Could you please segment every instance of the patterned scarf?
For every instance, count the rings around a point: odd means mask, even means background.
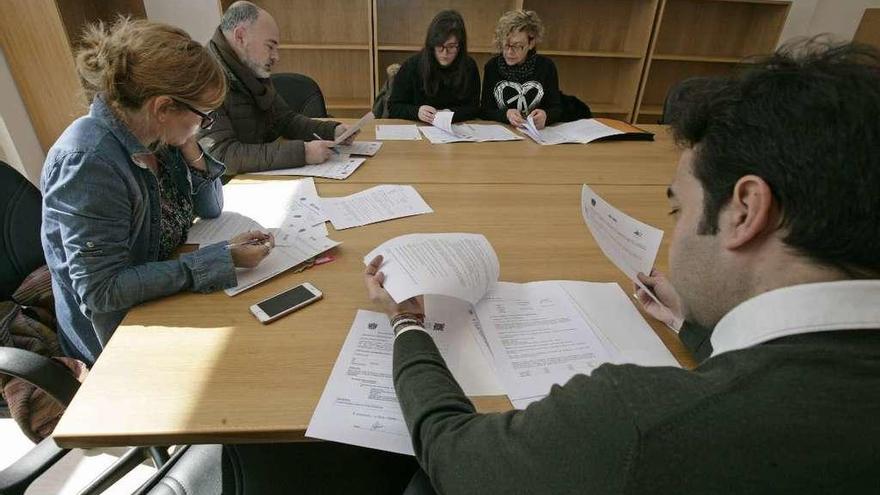
[[[536,49],[531,49],[528,54],[525,61],[520,64],[511,66],[507,64],[503,56],[498,56],[498,66],[501,76],[506,79],[517,82],[524,82],[530,78],[534,73],[536,62]]]

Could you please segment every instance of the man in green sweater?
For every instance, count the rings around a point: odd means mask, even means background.
[[[578,375],[526,409],[494,414],[478,414],[450,373],[430,336],[411,323],[423,310],[417,299],[395,304],[382,287],[381,258],[368,265],[365,276],[370,297],[388,313],[404,323],[395,327],[394,382],[418,460],[436,491],[443,494],[591,493],[880,493],[880,247],[880,54],[860,46],[826,46],[813,41],[784,49],[730,77],[715,79],[683,98],[671,128],[684,149],[668,194],[675,225],[669,252],[670,277],[644,277],[667,307],[645,307],[652,315],[685,319],[682,340],[696,348],[704,359],[695,370],[606,364],[588,376]]]

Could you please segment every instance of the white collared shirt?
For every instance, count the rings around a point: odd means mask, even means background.
[[[880,280],[848,280],[841,281],[805,284],[781,288],[755,296],[738,305],[724,316],[715,327],[711,337],[713,357],[725,352],[742,349],[782,337],[800,334],[841,330],[880,329]]]

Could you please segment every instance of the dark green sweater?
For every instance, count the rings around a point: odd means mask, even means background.
[[[707,359],[693,371],[666,367],[649,368],[630,365],[603,365],[590,376],[577,375],[563,386],[554,386],[548,397],[524,410],[497,414],[479,414],[455,382],[428,334],[412,330],[398,337],[394,350],[394,377],[397,394],[413,439],[415,454],[440,494],[690,493],[880,493],[880,331],[860,330],[795,335]],[[707,346],[707,333],[692,335],[689,329],[682,341]]]

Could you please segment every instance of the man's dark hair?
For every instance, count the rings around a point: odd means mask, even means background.
[[[701,234],[717,234],[719,212],[730,201],[734,186],[740,177],[752,174],[766,180],[783,213],[784,243],[819,263],[841,269],[853,277],[876,277],[880,270],[880,53],[871,47],[855,44],[835,44],[816,38],[783,46],[774,55],[745,63],[734,76],[712,79],[697,89],[691,88],[671,122],[676,141],[695,150],[694,174],[704,188],[704,215],[699,230]]]
[[[237,1],[228,8],[222,17],[220,25],[221,31],[228,33],[241,24],[245,24],[249,25],[256,21],[259,15],[259,8],[251,2],[245,1]]]

